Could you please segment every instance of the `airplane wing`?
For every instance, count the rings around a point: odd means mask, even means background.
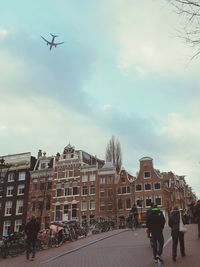
[[[40,35],[43,40],[48,44],[50,44],[50,42],[44,38],[44,37]]]
[[[64,43],[65,42],[61,42],[59,43],[55,43],[55,45],[59,45]]]

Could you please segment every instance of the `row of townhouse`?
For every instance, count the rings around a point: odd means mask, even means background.
[[[27,220],[33,215],[37,217],[42,228],[47,228],[52,221],[63,221],[76,220],[82,223],[86,221],[91,222],[97,218],[107,218],[115,220],[119,222],[124,222],[134,203],[138,207],[140,220],[145,219],[146,210],[150,207],[151,202],[155,203],[162,209],[166,216],[174,205],[178,205],[181,208],[187,208],[196,198],[190,187],[186,183],[184,176],[178,176],[171,172],[162,173],[155,169],[153,165],[153,159],[149,157],[144,157],[140,159],[139,171],[136,177],[133,176],[123,168],[118,173],[112,163],[101,160],[96,157],[82,150],[77,150],[69,144],[64,149],[62,154],[57,153],[57,156],[48,156],[39,149],[37,158],[31,156],[31,153],[25,153],[3,156],[5,162],[0,164],[0,234],[6,235],[10,232],[22,230]]]

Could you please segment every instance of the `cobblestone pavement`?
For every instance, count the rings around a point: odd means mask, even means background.
[[[154,266],[152,258],[152,251],[149,245],[149,241],[146,237],[145,229],[139,229],[133,232],[132,230],[120,229],[80,239],[78,241],[67,243],[58,248],[54,248],[42,251],[37,253],[35,261],[31,262],[26,260],[24,254],[15,258],[0,259],[0,267],[23,267],[27,266],[34,267],[64,267],[68,266],[83,267],[143,267],[147,267]],[[178,253],[177,262],[172,262],[171,251],[172,246],[169,230],[166,226],[165,233],[165,245],[163,254],[164,264],[165,267],[200,267],[200,240],[197,236],[197,224],[187,225],[188,231],[185,236],[186,256],[187,257],[181,258]]]

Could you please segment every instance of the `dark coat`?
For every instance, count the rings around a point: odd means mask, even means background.
[[[151,211],[150,215],[147,217],[147,221],[146,223],[147,227],[151,233],[162,231],[164,227],[165,223],[165,218],[162,212],[163,211],[161,211],[157,208],[152,208]]]
[[[39,224],[36,220],[37,219],[33,218],[26,224],[25,228],[25,232],[27,236],[27,239],[30,240],[36,240],[37,238],[38,233],[40,229]]]
[[[168,225],[171,227],[171,235],[174,236],[178,236],[179,232],[180,215],[180,211],[179,210],[176,210],[172,211],[169,217]],[[185,220],[182,214],[182,218],[183,224],[185,224]]]

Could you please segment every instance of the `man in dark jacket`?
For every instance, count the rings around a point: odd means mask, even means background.
[[[177,250],[178,242],[179,240],[180,245],[180,249],[182,257],[186,256],[185,255],[184,235],[184,233],[180,231],[180,215],[183,221],[183,224],[185,224],[184,217],[182,216],[182,212],[180,211],[179,210],[177,206],[175,206],[170,215],[168,223],[171,228],[172,244],[172,257],[173,261],[176,261],[177,254]]]
[[[161,257],[163,251],[164,239],[163,234],[163,230],[165,223],[165,218],[161,210],[157,208],[157,204],[156,206],[155,204],[151,210],[151,213],[148,215],[147,220],[147,226],[148,230],[151,234],[152,238],[153,254],[155,262],[159,261],[157,260],[163,261]]]
[[[32,216],[31,220],[26,224],[25,228],[25,232],[27,236],[27,241],[26,239],[27,244],[27,248],[26,255],[27,259],[29,259],[29,255],[32,251],[32,255],[31,260],[34,260],[36,251],[36,246],[37,236],[40,229],[39,224],[34,216]]]

